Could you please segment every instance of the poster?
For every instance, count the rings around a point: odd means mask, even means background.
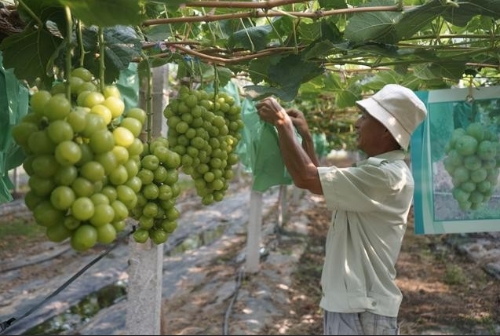
[[[411,141],[411,164],[415,180],[414,214],[416,234],[435,234],[485,232],[500,231],[500,144],[499,140],[500,120],[500,86],[491,87],[447,89],[416,93],[427,106],[428,116],[413,134]]]

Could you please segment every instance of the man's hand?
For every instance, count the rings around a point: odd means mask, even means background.
[[[265,121],[275,126],[276,126],[285,122],[287,118],[287,114],[284,108],[278,103],[276,99],[272,97],[269,97],[262,100],[255,105],[257,109],[260,118]]]
[[[301,136],[304,136],[309,133],[309,130],[308,125],[303,113],[300,111],[296,109],[290,109],[286,111],[289,116],[291,119],[298,132]]]

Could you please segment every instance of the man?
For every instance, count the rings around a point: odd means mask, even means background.
[[[285,165],[296,186],[324,196],[326,204],[332,212],[332,224],[327,235],[325,258],[321,280],[323,295],[320,304],[324,311],[324,335],[371,335],[398,334],[397,316],[403,295],[395,283],[396,272],[395,267],[407,225],[407,219],[413,199],[414,181],[411,172],[404,159],[409,146],[411,135],[420,123],[426,118],[427,112],[425,105],[410,89],[394,84],[388,84],[369,98],[357,101],[357,105],[363,113],[355,125],[358,134],[357,147],[369,157],[349,168],[320,167],[314,151],[312,136],[302,113],[294,109],[286,111],[274,98],[267,98],[256,104],[261,119],[274,125],[278,133],[279,144]],[[303,139],[300,145],[294,134],[294,126]]]

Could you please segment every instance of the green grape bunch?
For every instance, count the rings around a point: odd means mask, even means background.
[[[180,193],[178,170],[181,163],[180,155],[169,149],[169,144],[167,138],[160,136],[150,142],[150,144],[145,146],[141,158],[141,167],[137,175],[140,187],[137,193],[137,203],[135,207],[132,211],[131,217],[138,221],[138,228],[134,231],[133,236],[134,240],[138,243],[145,243],[149,239],[154,243],[158,245],[165,242],[178,226],[177,220],[180,214],[176,206],[176,200]]]
[[[444,167],[451,179],[453,185],[452,192],[452,196],[458,203],[460,209],[464,211],[478,209],[489,201],[494,192],[497,185],[500,171],[500,144],[498,135],[494,133],[485,125],[479,122],[470,123],[466,128],[456,128],[453,132],[448,142],[445,146],[445,151],[446,155],[443,161]]]
[[[110,84],[101,88],[86,68],[74,68],[67,83],[57,83],[49,90],[37,90],[30,98],[30,111],[12,130],[13,139],[23,150],[26,156],[22,165],[29,177],[28,182],[29,189],[24,198],[28,209],[32,211],[36,223],[46,228],[46,235],[51,242],[62,242],[69,238],[73,250],[86,251],[98,243],[108,244],[116,240],[117,233],[125,229],[127,217],[137,203],[137,193],[140,189],[140,180],[136,177],[141,167],[140,156],[144,149],[143,142],[139,139],[146,117],[146,111],[136,107],[125,110],[125,105],[117,86]],[[66,91],[69,86],[70,96]]]
[[[244,126],[241,115],[241,107],[235,103],[235,99],[225,92],[216,93],[209,93],[201,89],[197,90],[191,89],[186,86],[181,86],[178,96],[169,103],[164,110],[164,115],[167,120],[168,131],[167,138],[171,149],[181,156],[181,170],[193,179],[197,194],[201,199],[203,206],[222,201],[229,186],[229,182],[234,176],[234,166],[239,160],[235,150],[241,138],[241,130]]]

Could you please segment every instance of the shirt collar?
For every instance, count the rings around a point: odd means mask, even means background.
[[[395,150],[393,151],[389,151],[373,157],[374,158],[381,160],[385,160],[391,162],[391,161],[400,160],[404,160],[406,156],[404,151],[402,150]],[[359,167],[367,163],[370,158],[367,158],[367,159],[359,161],[353,164],[353,166]]]

